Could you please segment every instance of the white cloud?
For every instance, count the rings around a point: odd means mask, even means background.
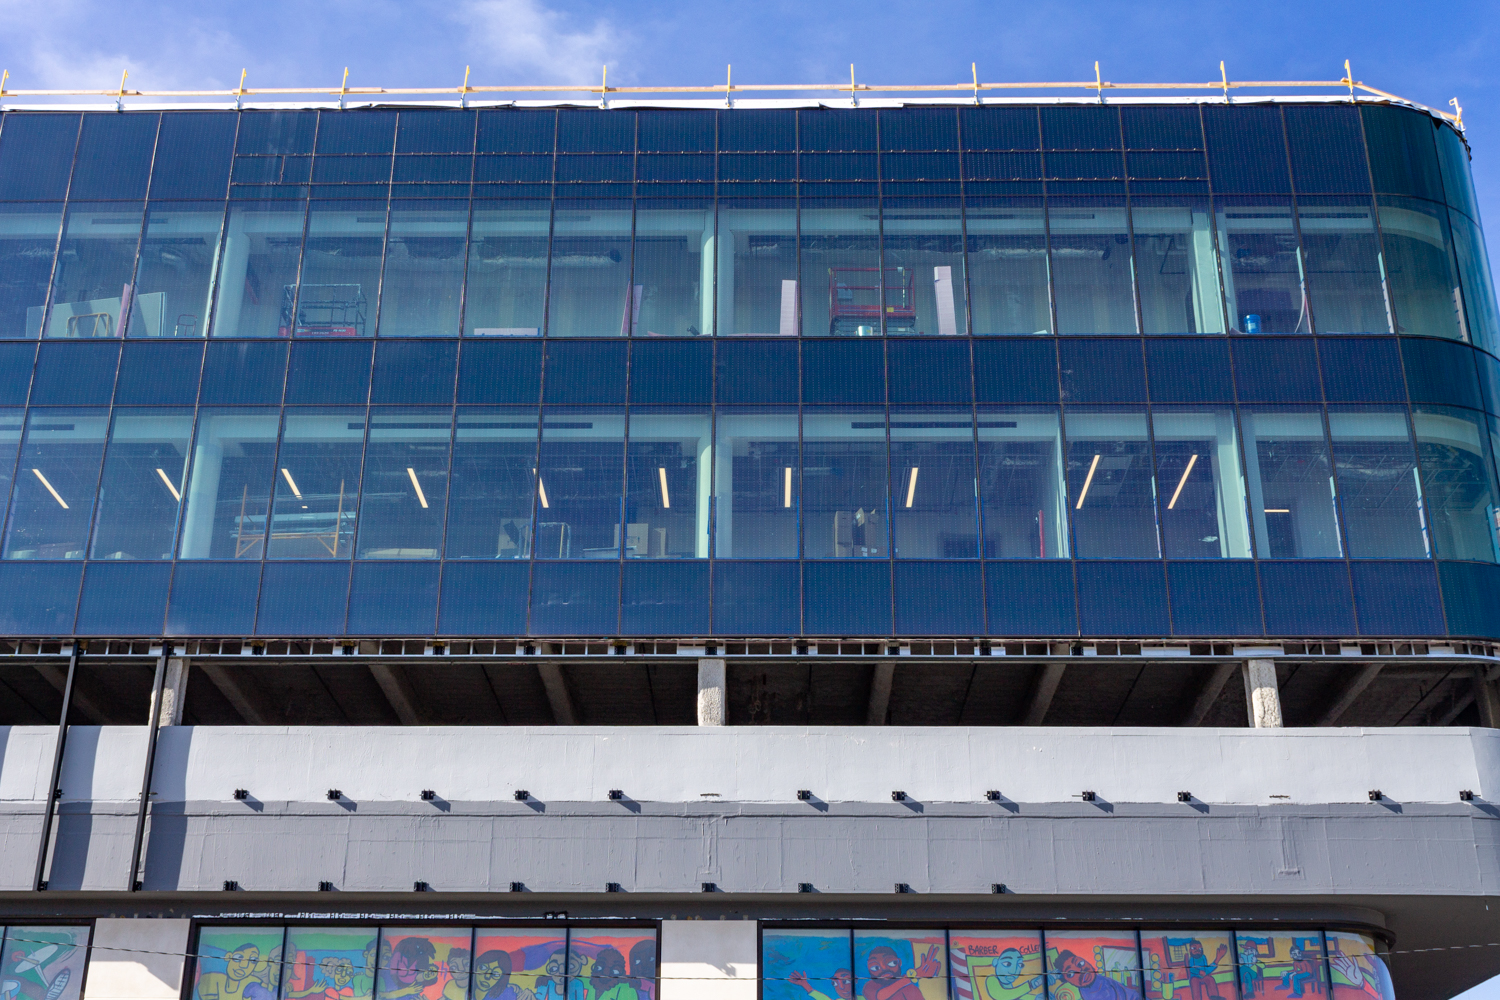
[[[592,83],[601,76],[601,67],[607,64],[615,70],[614,58],[629,45],[630,35],[603,17],[586,26],[573,23],[569,16],[549,8],[538,0],[470,0],[462,5],[460,18],[473,28],[491,72],[504,73],[503,83],[572,84]]]

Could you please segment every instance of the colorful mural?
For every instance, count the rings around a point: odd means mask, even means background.
[[[85,926],[13,926],[5,929],[0,974],[0,1000],[75,1000],[79,997],[87,951],[89,928]]]
[[[201,932],[195,969],[194,1000],[277,1000],[282,968],[283,928],[253,927],[210,927]]]
[[[825,930],[777,929],[765,928],[762,933],[762,950],[763,1000],[853,1000],[852,935],[847,931]]]
[[[370,1000],[374,992],[376,966],[377,934],[374,928],[315,928],[295,927],[288,930],[283,981],[283,1000],[301,1000],[308,997],[323,1000]]]
[[[1368,935],[1330,930],[1327,934],[1328,958],[1332,973],[1332,1000],[1396,1000],[1387,962],[1377,949],[1376,939]]]
[[[953,930],[949,937],[949,952],[955,1000],[1041,1000],[1045,996],[1040,937],[1039,932],[1007,931]]]
[[[1324,996],[1326,989],[1321,932],[1313,931],[1275,933],[1254,930],[1236,932],[1242,1000],[1289,1000],[1310,996]]]
[[[1141,932],[1141,944],[1144,963],[1144,994],[1153,1000],[1237,1000],[1233,942],[1228,931]]]
[[[384,928],[381,935],[376,979],[378,1000],[399,1000],[410,997],[416,1000],[467,1000],[469,986],[471,934],[469,928]]]
[[[570,979],[567,1000],[655,1000],[657,956],[656,932],[647,928],[633,930],[574,928],[569,937],[568,972]],[[575,981],[584,986],[581,996],[573,985]]]
[[[570,981],[566,955],[566,941],[562,932],[479,930],[476,935],[475,947],[473,1000],[562,1000],[570,995],[573,1000],[583,1000],[584,987],[581,980]]]
[[[1048,931],[1046,935],[1046,956],[1051,1000],[1141,1000],[1139,958],[1135,933],[1092,931]]]
[[[947,972],[946,937],[942,929],[916,931],[855,931],[854,936],[854,967],[856,991],[861,1000],[948,1000]]]

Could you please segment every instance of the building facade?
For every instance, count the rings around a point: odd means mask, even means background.
[[[575,106],[9,109],[0,118],[0,947],[4,1000],[719,1000],[1363,1000],[1446,998],[1500,969],[1500,616],[1500,323],[1462,132],[1426,109],[1381,99],[982,101]]]

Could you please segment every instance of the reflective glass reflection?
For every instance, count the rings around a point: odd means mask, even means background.
[[[550,275],[548,319],[549,336],[626,336],[639,318],[643,289],[639,283],[631,287],[631,204],[628,200],[558,201],[555,211]]]
[[[1162,521],[1163,547],[1167,559],[1206,558],[1248,558],[1251,554],[1249,526],[1234,416],[1231,410],[1171,411],[1155,410],[1152,417],[1158,494]]]
[[[537,559],[619,559],[621,551],[621,520],[625,419],[621,410],[551,408],[544,413],[538,467],[536,522],[533,550]]]
[[[365,451],[357,558],[371,559],[437,559],[441,550],[449,473],[449,449],[454,424],[451,408],[376,408],[371,410],[369,436]]]
[[[1354,558],[1425,558],[1431,555],[1422,500],[1422,489],[1405,413],[1399,410],[1361,412],[1330,408],[1329,419],[1333,454],[1349,553]]]
[[[218,261],[219,238],[224,216],[222,204],[190,203],[153,203],[148,213],[133,293],[128,335],[134,337],[197,338],[206,335],[215,267]]]
[[[886,200],[882,212],[884,262],[887,271],[884,292],[884,315],[887,334],[928,336],[939,335],[949,336],[966,333],[967,324],[962,225],[958,201],[930,199]]]
[[[718,208],[717,261],[717,330],[719,335],[770,335],[795,336],[799,330],[796,203],[794,199],[720,199]]]
[[[380,337],[444,337],[457,336],[465,266],[465,236],[468,225],[468,203],[440,200],[417,202],[392,202],[384,274],[381,286]]]
[[[4,559],[84,559],[107,431],[107,412],[102,409],[47,408],[30,410],[22,444],[5,537]]]
[[[970,200],[966,210],[967,244],[973,331],[975,335],[1018,334],[1048,334],[1052,328],[1048,291],[1048,266],[1046,225],[1043,209],[1030,198],[1013,203],[999,199]]]
[[[24,410],[17,408],[0,409],[0,496],[7,504],[12,493],[13,477],[23,432],[25,415]],[[3,519],[4,511],[0,509],[0,519]]]
[[[1298,220],[1305,252],[1308,291],[1316,325],[1320,333],[1348,333],[1391,332],[1384,294],[1384,272],[1372,208],[1368,199],[1305,198],[1299,199]]]
[[[626,558],[680,559],[707,558],[709,545],[710,477],[712,473],[710,415],[707,411],[645,412],[635,407],[629,421],[624,554]]]
[[[890,416],[893,550],[897,558],[970,559],[977,557],[978,493],[975,480],[974,423],[971,410],[928,407],[918,410],[893,410]]]
[[[1134,198],[1131,210],[1136,259],[1136,272],[1145,334],[1221,333],[1225,330],[1210,212],[1206,199],[1182,201],[1171,199]]]
[[[1048,219],[1059,334],[1130,334],[1136,332],[1132,283],[1131,246],[1123,199],[1051,199],[1048,204]]]
[[[550,206],[548,202],[520,201],[475,201],[471,226],[467,285],[465,291],[465,334],[472,336],[539,336],[543,321],[547,275]]]
[[[257,202],[246,204],[229,204],[212,331],[214,337],[266,337],[289,336],[304,226],[305,202]]]
[[[1068,492],[1073,501],[1074,541],[1078,558],[1161,558],[1156,522],[1156,500],[1146,415],[1142,412],[1122,410],[1068,411],[1066,415]]]
[[[803,553],[809,558],[889,558],[888,529],[886,419],[880,409],[831,411],[806,408],[803,417],[803,493],[806,528]]]
[[[386,222],[386,207],[384,202],[314,202],[310,211],[295,308],[295,320],[290,322],[293,336],[332,337],[361,337],[374,335]]]
[[[1258,553],[1263,558],[1336,558],[1344,554],[1335,511],[1336,490],[1328,453],[1321,414],[1315,411],[1261,411],[1241,413],[1246,443],[1248,493]]]
[[[355,529],[365,425],[364,409],[306,408],[288,412],[285,417],[273,498],[267,554],[269,558],[348,559],[351,553]]]
[[[276,476],[276,447],[280,413],[273,409],[200,409],[187,488],[179,557],[185,559],[260,559],[264,554],[265,532],[273,481]]]
[[[1500,342],[1500,312],[1497,308],[1493,282],[1484,237],[1478,226],[1461,212],[1449,211],[1458,264],[1463,283],[1464,303],[1471,341],[1478,346],[1494,351]]]
[[[1379,201],[1379,223],[1383,239],[1384,263],[1394,305],[1398,333],[1437,336],[1460,340],[1466,337],[1459,283],[1446,210],[1442,206],[1417,199],[1382,197]]]
[[[873,199],[803,198],[800,221],[802,325],[804,336],[877,336],[881,334],[881,277],[878,203]],[[905,274],[886,273],[886,281],[897,284],[905,283]]]
[[[979,489],[984,521],[984,557],[1000,559],[1068,557],[1067,491],[1059,417],[1056,408],[1030,410],[981,408],[978,417]]]
[[[1246,333],[1309,333],[1311,329],[1303,283],[1302,264],[1290,205],[1281,199],[1218,199],[1215,221],[1219,237],[1225,297],[1229,311],[1231,331]]]
[[[192,435],[193,415],[191,409],[115,409],[100,482],[90,557],[94,559],[171,559]]]
[[[715,556],[719,558],[796,558],[801,489],[800,463],[798,457],[798,419],[794,409],[776,411],[720,410],[717,419],[715,494],[717,498]]]
[[[132,296],[135,257],[141,231],[143,208],[139,203],[84,203],[70,203],[52,284],[51,302],[44,336],[81,339],[123,336],[122,318]]]
[[[0,339],[39,338],[42,328],[42,320],[63,211],[61,204],[0,204]]]
[[[535,410],[460,408],[457,415],[452,458],[452,479],[446,535],[446,558],[519,559],[531,556],[533,498],[535,494],[538,416]]]
[[[634,241],[634,283],[639,299],[638,314],[632,319],[634,336],[699,336],[713,333],[714,213],[711,199],[643,199],[637,202]]]
[[[1449,407],[1421,406],[1413,414],[1426,508],[1429,513],[1438,557],[1496,562],[1500,557],[1494,481],[1480,413]]]

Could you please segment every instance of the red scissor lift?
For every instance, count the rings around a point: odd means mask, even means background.
[[[829,268],[830,336],[875,336],[881,333],[882,304],[878,268]],[[884,318],[887,332],[915,332],[916,318],[914,291],[915,270],[903,267],[889,267],[885,269],[884,298]]]

